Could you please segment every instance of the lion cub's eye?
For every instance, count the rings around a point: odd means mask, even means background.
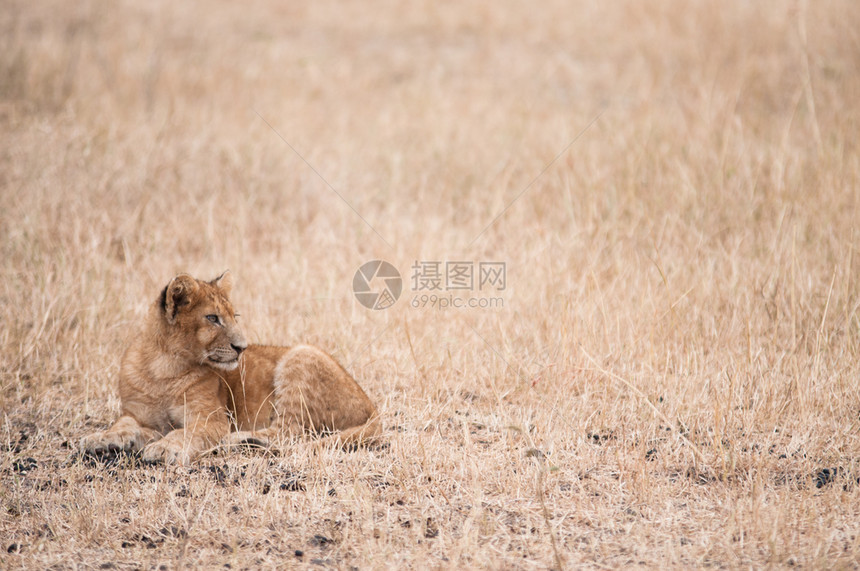
[[[220,322],[219,318],[216,314],[211,314],[206,316],[206,319],[210,322],[214,324],[219,324]]]

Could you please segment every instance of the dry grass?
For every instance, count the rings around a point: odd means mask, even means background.
[[[224,3],[15,2],[0,12],[0,383],[1,568],[250,568],[321,564],[338,568],[755,567],[857,567],[860,563],[860,152],[860,11],[853,0],[789,3],[735,1],[499,4],[485,2],[344,4]],[[235,301],[251,338],[261,341],[319,343],[345,364],[384,411],[388,448],[312,456],[301,442],[281,454],[237,453],[206,458],[190,469],[84,463],[77,455],[78,438],[113,421],[119,405],[114,388],[122,347],[158,290],[179,270],[210,278],[227,267],[237,275]],[[441,311],[411,308],[410,268],[415,260],[505,261],[508,281],[503,308]],[[375,257],[395,263],[407,277],[404,298],[387,311],[371,312],[357,304],[350,289],[355,268]],[[530,186],[532,181],[599,112],[600,118]],[[366,223],[279,137],[278,132],[364,218]]]

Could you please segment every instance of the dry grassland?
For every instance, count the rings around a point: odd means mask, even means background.
[[[546,2],[206,3],[13,0],[0,9],[0,526],[1,568],[377,568],[858,567],[860,558],[860,12],[854,0],[811,2]],[[376,449],[311,455],[306,441],[275,451],[222,452],[185,468],[141,467],[131,458],[101,464],[78,456],[79,438],[112,422],[120,409],[115,387],[121,352],[159,290],[180,270],[210,279],[228,267],[236,274],[234,300],[250,339],[261,342],[315,343],[329,350],[353,373],[384,413],[387,445]],[[411,266],[417,261],[505,262],[503,308],[415,309]],[[404,274],[404,296],[389,310],[367,311],[352,295],[353,272],[373,258],[388,260]]]

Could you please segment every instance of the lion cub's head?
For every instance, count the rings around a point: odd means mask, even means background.
[[[240,354],[248,345],[235,319],[236,315],[229,299],[232,282],[231,274],[226,273],[210,282],[198,280],[187,274],[179,274],[163,289],[158,301],[158,308],[170,350],[195,362],[226,370],[232,370],[237,366]]]

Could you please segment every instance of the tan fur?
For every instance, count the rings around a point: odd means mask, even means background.
[[[343,447],[371,443],[381,432],[381,423],[376,408],[354,379],[330,355],[313,346],[287,347],[248,345],[237,323],[229,296],[232,281],[228,273],[211,282],[199,281],[184,273],[173,279],[152,306],[142,332],[124,354],[118,383],[123,412],[111,429],[84,437],[81,445],[88,453],[141,450],[144,461],[186,463],[220,443],[230,446],[250,442],[267,446],[276,435],[295,436],[310,432],[337,432],[328,438]]]

